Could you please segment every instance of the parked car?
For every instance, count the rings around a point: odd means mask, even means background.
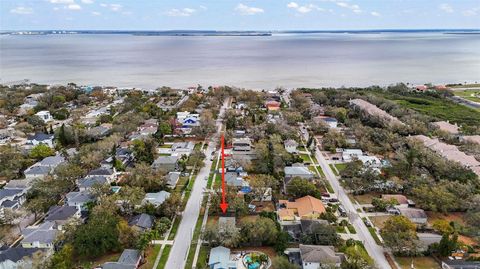
[[[366,226],[369,227],[373,227],[372,223],[367,219],[366,218],[363,220]]]
[[[340,216],[345,217],[347,216],[347,212],[344,208],[344,207],[340,205],[338,208],[338,210],[340,214]]]

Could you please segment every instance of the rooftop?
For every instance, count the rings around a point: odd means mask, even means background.
[[[301,257],[303,262],[311,263],[330,264],[337,264],[341,263],[342,259],[340,255],[336,253],[333,246],[308,245],[304,245],[300,244],[299,246]]]
[[[310,196],[306,196],[295,200],[296,201],[279,200],[279,204],[286,207],[278,209],[278,215],[285,217],[294,217],[295,215],[301,218],[305,216],[308,216],[312,214],[320,214],[326,212],[325,206],[323,205],[322,201],[314,197]]]
[[[47,213],[47,215],[45,219],[47,221],[62,220],[66,220],[73,216],[78,212],[78,208],[74,206],[52,206]]]
[[[362,99],[355,99],[348,101],[351,103],[350,104],[354,105],[370,115],[379,117],[388,120],[390,123],[402,125],[404,124],[397,118],[392,116],[383,110],[372,104]]]

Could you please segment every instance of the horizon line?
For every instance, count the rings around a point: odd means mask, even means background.
[[[0,30],[0,32],[21,31],[126,31],[133,32],[138,31],[161,32],[189,31],[195,31],[230,32],[303,32],[326,31],[404,31],[408,30],[421,31],[466,31],[464,30],[473,31],[480,31],[480,28],[374,28],[366,29],[368,28],[358,29],[293,29],[271,30],[227,30],[205,29],[165,29],[161,30],[143,29],[67,29],[54,28],[50,29],[16,29]]]

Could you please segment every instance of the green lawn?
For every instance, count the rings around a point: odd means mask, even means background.
[[[335,166],[339,172],[343,171],[347,166],[347,164],[345,163],[338,163],[340,164],[335,164]]]
[[[338,172],[336,170],[334,165],[333,164],[329,164],[329,165],[333,172],[336,176],[339,176]]]
[[[172,146],[172,144],[164,144],[159,146],[161,148],[171,148]]]
[[[463,98],[476,102],[480,102],[480,97],[477,96],[480,96],[480,88],[478,89],[473,89],[457,91],[454,91],[454,94]]]
[[[356,231],[353,225],[352,224],[348,224],[347,229],[348,227],[349,232],[353,234],[356,234]]]
[[[202,143],[196,143],[194,147],[194,150],[200,149],[202,145]]]
[[[334,193],[333,187],[331,185],[327,180],[324,180],[325,185],[328,192],[330,193]]]
[[[161,256],[159,263],[156,269],[164,269],[172,246],[170,245],[166,245]]]
[[[321,167],[321,166],[318,165],[317,168],[320,174],[324,179],[325,177],[325,176],[324,172]]]
[[[175,219],[175,220],[172,227],[171,231],[169,235],[168,240],[174,240],[175,236],[181,221],[181,217],[179,216],[178,215]]]
[[[374,227],[368,227],[368,229],[370,233],[374,239],[375,241],[378,245],[382,245],[382,243],[379,238],[376,232]]]
[[[386,98],[394,101],[404,107],[412,109],[424,114],[443,120],[447,120],[459,124],[466,124],[472,126],[480,125],[480,111],[454,102],[446,99],[436,98],[425,96],[420,97],[414,96],[385,95]]]
[[[207,261],[210,250],[210,247],[202,245],[200,249],[200,250],[196,266],[196,268],[204,268],[208,261]]]
[[[308,154],[300,154],[300,156],[304,162],[306,162],[311,163],[311,162],[310,158]]]
[[[221,175],[222,174],[218,173],[215,175],[214,188],[219,188],[221,185]]]
[[[203,220],[204,215],[199,215],[199,216],[196,223],[193,236],[192,239],[186,263],[185,268],[192,268],[194,256],[199,238],[201,233],[201,228]]]
[[[156,258],[160,250],[161,246],[162,245],[153,245],[152,250],[151,248],[148,252],[148,255],[146,261],[146,263],[142,265],[141,269],[152,269],[154,265]]]

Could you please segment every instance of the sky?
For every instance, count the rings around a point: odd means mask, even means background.
[[[243,0],[239,1],[225,0],[204,1],[200,0],[177,0],[173,1],[161,0],[0,0],[0,30],[138,30],[288,30],[394,29],[453,29],[480,28],[480,0],[293,0]]]

